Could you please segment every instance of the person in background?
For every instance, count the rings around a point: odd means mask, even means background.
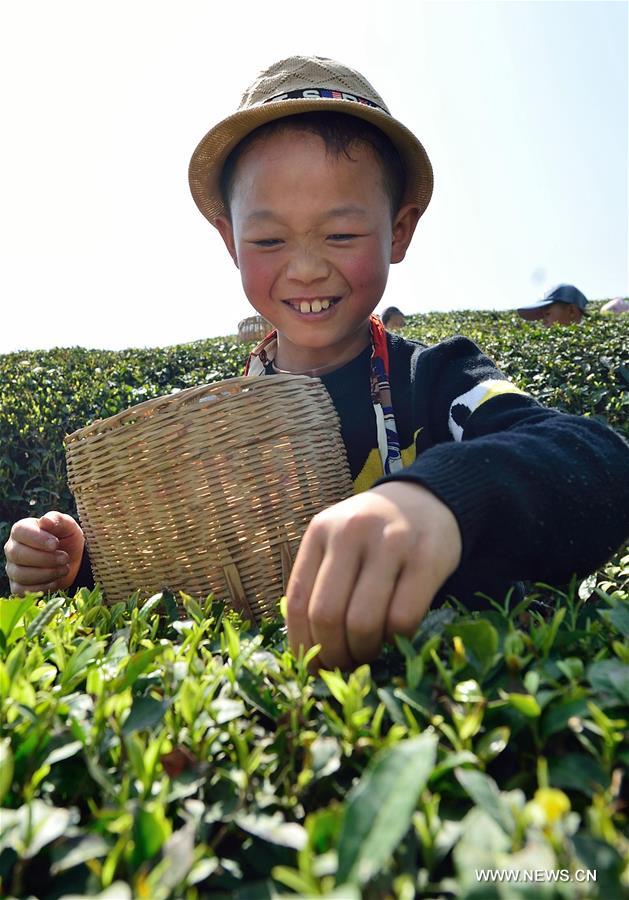
[[[606,302],[601,308],[601,313],[610,313],[619,314],[629,312],[629,299],[620,297],[618,297]]]
[[[396,307],[392,306],[384,310],[381,317],[383,323],[387,330],[397,332],[406,325],[405,315]]]
[[[543,326],[579,324],[587,314],[586,309],[588,301],[584,294],[573,285],[565,284],[560,284],[545,295],[543,299],[532,305],[518,308],[517,311],[521,318],[527,321],[541,320]]]

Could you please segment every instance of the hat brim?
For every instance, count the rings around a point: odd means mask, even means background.
[[[395,118],[380,110],[354,101],[321,98],[317,99],[290,99],[262,104],[239,111],[223,120],[207,132],[195,149],[189,165],[189,184],[194,201],[201,212],[213,225],[217,217],[225,213],[219,187],[219,178],[224,162],[234,147],[252,131],[265,123],[296,114],[313,111],[326,111],[346,113],[362,119],[375,125],[391,139],[401,156],[407,177],[403,203],[414,203],[419,209],[420,217],[428,206],[433,190],[433,175],[431,163],[423,146],[413,133]]]

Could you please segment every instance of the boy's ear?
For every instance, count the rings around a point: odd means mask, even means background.
[[[238,262],[237,257],[232,223],[226,215],[220,215],[213,221],[222,238],[228,251],[238,269]]]
[[[392,231],[391,263],[396,263],[403,260],[417,225],[420,215],[419,208],[412,204],[406,204],[399,209],[393,222]]]

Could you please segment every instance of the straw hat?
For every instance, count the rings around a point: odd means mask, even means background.
[[[369,82],[357,71],[330,59],[320,57],[294,56],[278,61],[260,73],[243,95],[237,111],[211,128],[199,143],[192,156],[189,168],[189,184],[194,199],[202,214],[212,223],[224,210],[219,188],[219,176],[227,156],[244,137],[260,125],[283,117],[306,112],[327,110],[351,114],[375,125],[389,137],[400,154],[406,170],[406,188],[403,202],[416,203],[422,215],[430,200],[433,187],[432,167],[424,147],[411,131],[392,116],[384,101]]]

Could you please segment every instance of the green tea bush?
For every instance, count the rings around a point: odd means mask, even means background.
[[[253,629],[210,598],[203,604],[183,595],[184,619],[180,618],[174,596],[160,593],[140,604],[136,595],[107,609],[97,589],[43,599],[35,595],[0,601],[0,893],[6,897],[180,900],[300,897],[375,898],[621,898],[628,885],[626,778],[629,711],[629,559],[560,594],[549,617],[531,609],[534,593],[512,610],[507,601],[481,616],[447,607],[429,613],[412,640],[400,639],[373,664],[349,673],[323,670],[317,678],[288,651],[281,616]],[[484,884],[482,872],[551,873],[560,881]]]

